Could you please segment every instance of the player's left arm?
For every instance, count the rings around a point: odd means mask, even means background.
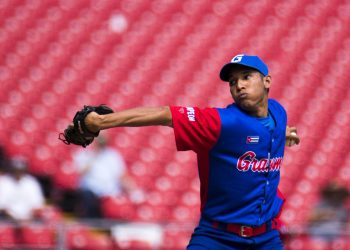
[[[286,141],[285,145],[290,147],[294,145],[298,145],[300,142],[300,138],[297,133],[297,128],[295,127],[289,127],[287,124],[286,131]]]

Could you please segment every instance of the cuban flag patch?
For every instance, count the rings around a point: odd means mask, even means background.
[[[247,136],[246,143],[247,144],[255,144],[259,143],[259,136]]]

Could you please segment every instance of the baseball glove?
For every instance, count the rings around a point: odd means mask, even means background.
[[[102,104],[98,106],[84,106],[82,110],[78,111],[75,115],[73,119],[73,125],[69,125],[64,131],[64,132],[59,134],[59,139],[63,141],[66,145],[72,144],[79,145],[85,148],[87,146],[93,142],[94,138],[98,136],[100,132],[92,132],[88,130],[85,124],[85,119],[87,115],[91,112],[95,112],[99,114],[106,114],[113,113],[113,110],[107,106]]]

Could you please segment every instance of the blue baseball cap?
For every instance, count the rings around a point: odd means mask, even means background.
[[[231,62],[224,65],[221,70],[220,72],[220,76],[221,80],[225,81],[229,81],[229,73],[231,69],[237,65],[241,65],[249,67],[254,69],[266,76],[268,75],[268,68],[266,64],[257,56],[241,54],[239,54],[232,58]]]

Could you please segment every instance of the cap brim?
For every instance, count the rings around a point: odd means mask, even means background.
[[[235,66],[235,64],[233,63],[229,63],[225,65],[224,65],[221,70],[220,73],[220,78],[223,82],[224,81],[228,82],[229,80],[229,73],[233,66]]]
[[[264,75],[264,76],[267,74],[262,73],[259,69],[252,67],[243,63],[226,63],[228,64],[224,65],[220,72],[220,80],[228,82],[229,80],[229,74],[234,67],[240,66],[247,67],[245,68],[250,69],[258,71]]]
[[[228,82],[229,80],[229,74],[234,67],[240,66],[244,68],[256,70],[258,70],[254,68],[246,65],[242,63],[229,63],[225,65],[224,65],[220,72],[220,77],[222,81],[224,81]]]

